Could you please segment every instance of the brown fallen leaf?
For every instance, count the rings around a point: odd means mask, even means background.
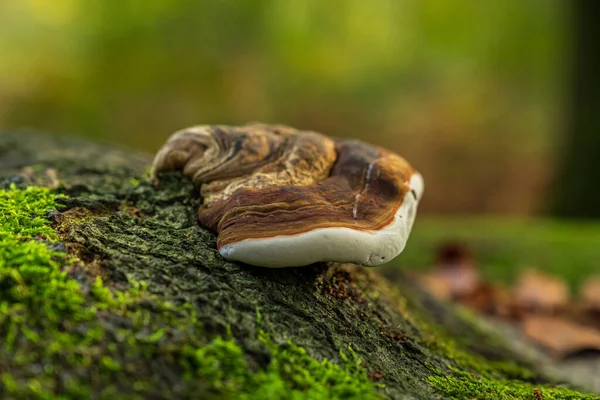
[[[523,331],[527,336],[553,353],[554,356],[563,357],[584,350],[600,350],[600,331],[574,323],[566,319],[551,316],[531,315],[525,315],[522,321],[522,327]]]
[[[418,281],[423,288],[431,295],[439,300],[452,300],[452,295],[451,288],[445,280],[432,273],[431,274],[427,274],[417,277]]]
[[[590,277],[581,287],[580,290],[580,296],[582,304],[584,307],[595,310],[600,311],[600,275]]]
[[[518,317],[515,312],[510,291],[506,288],[500,285],[484,282],[479,284],[477,288],[467,296],[464,296],[458,299],[461,304],[480,313],[492,316],[516,320]]]
[[[453,298],[458,298],[466,296],[475,291],[481,282],[478,269],[470,252],[467,247],[458,243],[444,243],[438,250],[435,267],[431,275],[444,282],[448,286],[450,293]]]
[[[531,268],[523,271],[513,291],[514,297],[514,303],[517,308],[526,310],[547,311],[555,311],[565,306],[569,303],[569,289],[566,283],[559,279]]]

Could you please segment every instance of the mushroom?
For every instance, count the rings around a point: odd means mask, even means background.
[[[406,160],[390,151],[355,140],[337,140],[312,131],[302,131],[279,125],[250,124],[242,126],[195,126],[174,133],[156,155],[152,170],[154,178],[160,171],[181,170],[199,187],[203,202],[198,211],[199,223],[217,233],[218,250],[224,258],[258,266],[278,268],[308,265],[317,262],[348,262],[369,266],[375,266],[389,261],[403,251],[413,225],[418,203],[424,191],[423,178]]]

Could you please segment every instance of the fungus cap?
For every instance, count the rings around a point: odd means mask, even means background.
[[[385,149],[354,140],[335,140],[315,132],[301,131],[285,126],[254,124],[237,127],[221,126],[198,126],[176,132],[156,155],[153,165],[153,175],[166,170],[182,170],[199,188],[204,202],[198,211],[199,223],[218,233],[217,242],[220,254],[227,259],[265,267],[288,267],[308,265],[317,262],[350,262],[373,267],[391,260],[403,251],[412,228],[424,187],[423,177],[411,167],[405,159]]]

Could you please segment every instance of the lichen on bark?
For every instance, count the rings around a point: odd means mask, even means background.
[[[21,193],[29,187],[51,186],[52,202],[44,208],[45,227],[51,227],[58,237],[21,237],[21,241],[37,243],[52,252],[45,260],[52,263],[45,283],[30,283],[42,289],[36,301],[43,301],[48,285],[66,285],[76,303],[52,301],[40,308],[25,300],[5,307],[6,276],[1,282],[0,336],[15,335],[13,347],[4,346],[0,358],[4,396],[100,398],[118,395],[125,398],[313,398],[399,398],[472,397],[482,388],[490,392],[506,386],[508,395],[531,395],[539,388],[548,398],[583,395],[549,387],[556,384],[528,360],[508,350],[501,340],[481,330],[455,310],[428,297],[406,277],[393,287],[370,270],[354,266],[320,264],[302,268],[266,269],[225,261],[216,250],[215,236],[197,223],[196,210],[201,201],[191,183],[177,172],[164,175],[158,188],[147,175],[151,157],[68,138],[57,138],[41,135],[1,134],[0,139],[0,187],[7,193]]]

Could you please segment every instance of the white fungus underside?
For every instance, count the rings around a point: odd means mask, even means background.
[[[392,223],[377,231],[364,231],[341,227],[334,227],[315,229],[301,234],[266,238],[248,239],[222,246],[219,253],[226,259],[240,261],[252,265],[275,268],[302,266],[318,262],[346,262],[359,264],[367,266],[375,266],[390,261],[403,251],[413,225],[416,214],[418,202],[422,195],[424,188],[424,182],[422,176],[418,173],[414,173],[409,183],[410,188],[416,192],[416,200],[410,192],[406,194],[402,205],[398,210]]]

